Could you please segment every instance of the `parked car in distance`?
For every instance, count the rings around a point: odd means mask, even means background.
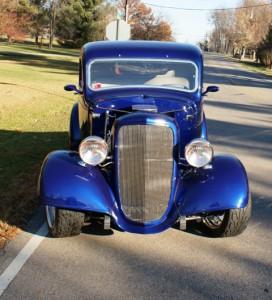
[[[65,90],[74,92],[78,98],[72,109],[69,132],[70,149],[51,152],[44,161],[41,171],[39,183],[39,195],[44,206],[50,231],[54,238],[79,234],[84,223],[99,217],[107,230],[114,225],[122,230],[135,233],[158,233],[178,224],[180,229],[186,230],[186,224],[190,221],[195,227],[206,235],[216,237],[225,237],[239,235],[247,226],[251,212],[251,201],[246,171],[238,159],[229,155],[215,155],[211,144],[208,140],[207,128],[203,106],[204,97],[207,93],[218,91],[218,87],[212,85],[203,90],[203,58],[199,47],[172,42],[122,41],[113,42],[106,41],[89,43],[82,48],[79,65],[79,87],[72,85],[65,86]]]

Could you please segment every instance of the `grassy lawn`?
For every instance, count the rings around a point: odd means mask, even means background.
[[[0,42],[0,145],[1,149],[0,160],[0,238],[4,239],[12,231],[10,225],[21,226],[37,205],[36,188],[39,172],[43,159],[49,151],[67,148],[67,133],[71,108],[75,100],[72,95],[63,90],[63,86],[67,83],[77,83],[77,64],[79,51],[58,48],[54,49],[37,49],[34,45],[20,44],[8,45]]]
[[[271,76],[272,76],[272,70],[269,69],[261,65],[254,62],[246,61],[241,61],[239,62],[243,65],[248,69],[252,71],[259,72],[266,75]]]

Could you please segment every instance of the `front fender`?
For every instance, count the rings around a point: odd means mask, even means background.
[[[203,212],[208,212],[239,208],[243,208],[247,205],[249,196],[249,188],[247,175],[243,166],[239,160],[233,156],[219,155],[214,157],[213,161],[207,166],[197,171],[197,172],[183,177],[181,187],[178,192],[180,193],[177,197],[180,207],[180,211],[181,215],[192,215]]]
[[[114,203],[114,196],[108,184],[98,168],[84,165],[76,152],[70,151],[54,151],[47,156],[43,164],[40,175],[38,193],[43,205],[48,205],[70,209],[88,211],[98,212],[111,215]]]

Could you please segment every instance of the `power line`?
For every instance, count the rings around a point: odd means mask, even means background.
[[[221,11],[234,10],[252,8],[270,6],[272,6],[272,3],[262,4],[255,5],[249,6],[244,6],[228,8],[216,8],[212,9],[198,8],[185,8],[169,6],[165,6],[161,5],[153,4],[145,2],[143,2],[144,4],[155,7],[160,8],[174,9],[178,10],[189,11]]]

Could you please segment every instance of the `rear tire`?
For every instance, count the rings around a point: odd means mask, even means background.
[[[251,216],[252,206],[252,201],[250,197],[248,203],[246,207],[238,209],[231,209],[224,212],[221,223],[217,224],[211,223],[212,217],[218,218],[218,216],[208,216],[204,219],[202,221],[199,225],[201,231],[209,236],[214,237],[229,237],[238,235],[242,233],[247,227],[249,220]]]
[[[46,206],[45,209],[46,218],[50,233],[53,237],[66,237],[78,235],[80,234],[82,226],[83,226],[85,217],[85,214],[81,212],[73,211],[62,209],[57,208],[50,206]]]

